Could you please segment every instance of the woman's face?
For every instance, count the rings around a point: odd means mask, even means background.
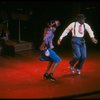
[[[56,27],[51,27],[52,31],[55,32],[56,31]]]

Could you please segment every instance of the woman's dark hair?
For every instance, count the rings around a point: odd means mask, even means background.
[[[58,20],[51,20],[48,24],[49,27],[56,27],[56,28],[60,26],[60,21]]]

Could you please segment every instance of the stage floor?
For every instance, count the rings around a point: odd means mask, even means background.
[[[4,57],[0,56],[0,98],[31,98],[35,99],[52,98],[100,98],[100,56],[100,52],[88,52],[88,56],[83,68],[81,75],[79,76],[75,74],[74,76],[70,73],[69,62],[69,61],[71,58],[71,54],[70,52],[66,52],[60,53],[59,54],[62,59],[62,60],[59,64],[59,65],[54,74],[54,76],[56,79],[55,83],[48,80],[44,80],[43,77],[43,75],[46,69],[48,63],[39,61],[39,54],[41,54],[37,51],[23,51],[25,52],[20,52],[14,57],[10,57],[8,56]]]

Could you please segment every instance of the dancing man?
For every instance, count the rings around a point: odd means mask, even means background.
[[[78,14],[77,18],[76,16],[76,21],[71,23],[64,31],[60,37],[57,42],[59,46],[61,43],[62,39],[66,36],[67,36],[70,31],[72,32],[72,39],[71,41],[72,45],[73,57],[70,62],[70,68],[72,73],[76,72],[74,71],[74,67],[75,68],[78,75],[82,74],[81,73],[82,67],[84,63],[84,60],[85,62],[87,56],[86,45],[84,37],[84,31],[86,30],[88,33],[93,43],[97,44],[98,41],[97,40],[95,37],[93,32],[90,26],[90,24],[89,26],[86,22],[85,24],[85,19],[86,19],[84,15],[82,14]]]

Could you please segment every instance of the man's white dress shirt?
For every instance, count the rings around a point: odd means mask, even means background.
[[[86,30],[91,38],[94,38],[94,34],[91,28],[87,23],[84,23],[84,25],[82,24],[82,32],[81,33],[79,33],[79,26],[80,26],[80,23],[79,22],[73,22],[64,31],[60,37],[61,41],[65,36],[67,36],[70,31],[72,32],[72,37],[84,37],[84,31],[85,31],[85,29],[86,29]],[[85,25],[85,27],[84,26]],[[86,28],[84,29],[84,28]]]

